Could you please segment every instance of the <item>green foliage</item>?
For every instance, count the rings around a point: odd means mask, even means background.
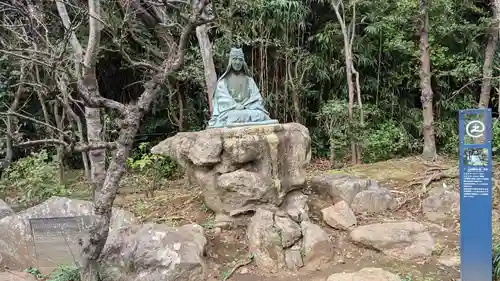
[[[355,119],[353,123],[349,124],[347,105],[347,101],[337,100],[331,100],[323,106],[318,116],[319,120],[328,133],[329,143],[329,147],[333,146],[337,157],[342,156],[348,153],[351,135],[348,130],[352,131],[352,137],[362,146],[362,157],[365,162],[371,162],[385,160],[398,155],[404,155],[412,152],[421,147],[421,142],[413,137],[405,128],[401,122],[397,122],[390,119],[378,108],[370,104],[363,106],[365,120],[378,120],[375,122],[365,121],[364,125],[355,117],[360,115],[360,110],[358,106],[354,106],[354,113]],[[313,145],[322,146],[323,144],[313,142]],[[317,140],[314,136],[312,139]]]
[[[499,152],[500,148],[500,122],[497,120],[496,119],[493,123],[492,132],[492,140],[493,138],[492,149],[493,155],[496,156],[497,159],[495,160],[500,160],[500,156],[498,152]]]
[[[209,32],[217,74],[221,74],[226,66],[228,50],[236,44],[242,47],[271,117],[283,123],[299,120],[310,129],[314,156],[327,157],[332,145],[340,157],[348,152],[351,135],[361,144],[364,161],[373,161],[420,151],[422,135],[422,116],[420,100],[419,7],[418,1],[403,0],[393,2],[381,0],[342,1],[346,9],[342,14],[348,27],[354,27],[353,50],[354,65],[360,76],[361,96],[366,117],[364,127],[357,118],[353,124],[347,124],[347,90],[342,33],[330,1],[320,0],[303,1],[295,0],[222,0],[214,3],[218,18]],[[458,149],[457,110],[476,107],[487,36],[487,28],[491,22],[491,8],[481,1],[436,0],[429,4],[429,27],[436,140],[440,153],[456,155]],[[100,86],[107,97],[124,102],[133,102],[144,90],[140,85],[149,71],[132,65],[121,54],[124,50],[134,61],[159,65],[161,59],[154,55],[163,46],[157,32],[135,18],[124,20],[118,4],[113,1],[103,4],[102,18],[107,23],[103,35],[98,67]],[[208,106],[201,52],[194,35],[186,47],[185,63],[181,70],[169,76],[169,82],[164,84],[151,113],[145,118],[140,134],[145,137],[137,142],[158,140],[153,135],[170,136],[179,130],[190,131],[204,129],[208,116]],[[0,57],[0,111],[5,111],[11,100],[19,79],[19,59],[6,55]],[[139,151],[129,161],[129,169],[151,172],[158,162],[164,178],[174,177],[177,169],[170,159],[161,160]],[[16,120],[16,128],[26,139],[46,138],[46,128],[28,121]],[[23,111],[43,120],[37,100],[28,97],[33,89],[27,85]],[[175,12],[168,16],[172,21],[168,28],[173,37],[177,37],[182,26]],[[56,17],[51,17],[49,24],[54,36],[61,37],[62,26]],[[84,18],[84,14],[79,13],[80,7],[70,7],[70,15],[76,23]],[[88,27],[80,24],[77,33],[83,45],[87,41]],[[493,77],[500,76],[500,55],[494,58]],[[106,133],[115,131],[114,117],[106,121]],[[17,34],[6,32],[6,42],[18,42]],[[500,148],[499,133],[495,133],[495,149]],[[300,120],[294,107],[297,103],[299,107]],[[498,87],[498,79],[493,79],[493,87]],[[492,107],[496,107],[499,100],[492,100]],[[355,23],[352,7],[356,3]],[[3,149],[0,137],[0,155]],[[112,139],[110,133],[105,138]],[[81,162],[76,158],[70,161]]]
[[[162,177],[167,179],[171,179],[175,178],[178,174],[180,168],[176,161],[175,161],[169,157],[153,154],[150,153],[151,145],[149,142],[144,142],[139,145],[137,149],[132,156],[127,159],[127,164],[130,169],[143,173],[148,171],[153,170],[157,176]]]
[[[375,129],[369,130],[364,135],[362,142],[362,153],[363,159],[367,162],[372,162],[385,160],[402,155],[404,155],[417,150],[421,145],[420,141],[411,136],[401,125],[394,121],[390,120],[379,124]]]
[[[42,279],[46,281],[80,281],[80,273],[79,268],[75,265],[60,265],[49,275],[43,275],[37,268],[31,267],[28,268],[24,271],[33,275],[38,279]]]
[[[2,176],[0,183],[0,191],[5,192],[14,190],[21,194],[20,202],[28,204],[35,203],[48,199],[53,196],[67,196],[70,192],[58,181],[58,163],[50,158],[46,150],[41,150],[40,152],[34,153],[11,164]]]
[[[495,245],[494,246],[492,254],[492,256],[493,280],[496,281],[500,280],[500,243],[499,243]]]
[[[46,281],[80,281],[80,273],[79,268],[75,265],[60,265],[50,276]]]
[[[151,196],[158,187],[159,183],[162,179],[166,179],[170,180],[173,179],[180,174],[180,166],[171,158],[160,155],[151,154],[150,152],[151,145],[147,142],[142,142],[132,157],[127,158],[127,166],[132,172],[140,175],[137,179],[139,185],[144,185],[144,181],[147,186],[147,191],[149,191]]]
[[[41,273],[39,269],[32,267],[28,267],[28,268],[24,270],[24,271],[33,275],[34,276],[38,279],[45,278],[46,276]]]

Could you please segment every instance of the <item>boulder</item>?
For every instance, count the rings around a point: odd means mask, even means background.
[[[270,211],[262,209],[258,209],[252,218],[247,230],[247,240],[250,253],[252,253],[257,266],[260,269],[266,272],[272,273],[276,273],[285,266],[285,261],[284,253],[282,245],[281,236],[279,230],[274,225],[274,214]]]
[[[430,195],[422,201],[422,207],[424,214],[426,218],[432,221],[437,221],[444,220],[448,218],[454,218],[459,216],[460,212],[460,193],[450,188],[443,187],[441,188],[436,188],[430,191]]]
[[[435,247],[435,241],[425,226],[416,222],[403,221],[405,222],[378,223],[360,226],[354,229],[350,234],[351,239],[357,243],[362,244],[380,251],[389,256],[402,260],[412,260],[430,257]]]
[[[344,200],[350,206],[355,196],[360,192],[367,189],[375,183],[370,180],[363,179],[349,175],[345,174],[323,174],[315,176],[311,179],[311,188],[317,193],[321,195],[328,196],[331,198],[334,204]]]
[[[306,174],[306,167],[310,161],[311,154],[309,130],[299,123],[289,123],[287,124],[261,125],[242,127],[209,129],[197,132],[183,132],[167,139],[152,148],[151,153],[165,155],[175,159],[202,188],[206,205],[217,214],[228,214],[232,216],[262,208],[280,206],[289,192],[300,189],[305,186]]]
[[[111,232],[106,245],[100,257],[100,263],[103,267],[103,281],[154,281],[158,280],[173,281],[190,281],[205,280],[206,271],[203,256],[205,246],[207,241],[204,235],[202,227],[195,224],[182,226],[177,228],[156,224],[146,224],[144,225],[131,225]]]
[[[441,264],[446,266],[449,267],[456,268],[460,267],[460,263],[461,257],[458,255],[443,255],[439,257],[437,261]]]
[[[333,256],[333,246],[328,235],[321,227],[308,221],[302,221],[300,225],[293,220],[286,214],[275,214],[271,211],[262,209],[258,209],[252,218],[247,230],[247,240],[250,253],[252,253],[257,266],[261,270],[270,273],[277,273],[285,268],[292,269],[297,269],[304,266],[309,268],[314,267],[318,267],[332,260]]]
[[[302,251],[301,246],[300,244],[296,244],[291,247],[290,248],[285,250],[285,259],[286,265],[288,269],[295,269],[300,268],[304,266],[302,255]]]
[[[288,217],[275,216],[274,221],[275,219],[275,225],[278,230],[280,234],[282,247],[287,248],[293,246],[302,237],[302,233],[300,225]]]
[[[375,180],[363,179],[347,174],[331,174],[330,173],[314,176],[311,181],[311,188],[318,194],[331,198],[333,204],[343,201],[355,212],[374,213],[382,212],[397,206],[397,202],[393,197],[388,189],[380,186]]]
[[[367,190],[362,191],[355,196],[351,206],[354,211],[360,213],[360,212],[369,213],[379,213],[397,207],[397,202],[392,196],[389,190],[380,186],[379,188]]]
[[[337,273],[330,276],[326,281],[401,281],[401,278],[394,274],[384,270],[380,268],[365,268],[359,271],[350,273]]]
[[[345,201],[340,201],[340,202],[330,207],[323,209],[322,212],[323,219],[327,224],[336,229],[345,230],[349,229],[357,224],[357,220],[354,213]]]
[[[328,235],[320,226],[310,222],[304,220],[301,225],[303,236],[302,250],[304,255],[303,259],[306,266],[310,268],[316,267],[320,267],[325,264],[332,261],[335,255],[333,244]]]
[[[0,281],[37,281],[37,278],[33,275],[29,273],[7,270],[9,271],[5,271],[1,272],[0,270]]]
[[[4,201],[1,198],[0,201],[0,219],[1,219],[8,216],[13,215],[15,213],[11,207]]]
[[[37,260],[33,240],[31,233],[29,219],[36,218],[66,217],[79,216],[90,216],[92,213],[92,202],[80,200],[76,200],[60,197],[53,197],[43,203],[25,210],[16,214],[5,217],[0,220],[0,268],[5,267],[14,270],[23,270],[26,268],[37,264]],[[117,208],[113,208],[110,229],[117,229],[121,227],[135,223],[136,220],[132,213]],[[73,262],[72,258],[68,263]]]
[[[309,220],[308,212],[309,208],[307,204],[308,200],[308,196],[304,194],[300,191],[292,191],[286,195],[285,199],[283,203],[280,207],[280,210],[287,214],[293,220],[298,223]]]

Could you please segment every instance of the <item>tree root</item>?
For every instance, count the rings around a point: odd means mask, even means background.
[[[229,279],[234,273],[239,268],[245,266],[249,264],[253,261],[253,255],[252,255],[247,258],[243,260],[238,261],[227,274],[226,273],[223,279],[222,277],[222,281],[225,281]]]
[[[409,203],[415,199],[419,198],[419,206],[418,210],[420,210],[422,206],[422,197],[428,193],[428,186],[433,182],[441,180],[447,178],[457,178],[459,175],[458,167],[442,166],[435,164],[427,164],[426,162],[426,166],[430,166],[426,171],[414,179],[407,185],[404,189],[410,188],[416,185],[421,185],[421,190],[414,195],[406,199],[397,206],[394,210],[398,210]]]

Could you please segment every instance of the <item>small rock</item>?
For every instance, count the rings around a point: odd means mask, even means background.
[[[311,188],[317,193],[321,195],[325,195],[330,196],[333,200],[333,204],[343,200],[350,205],[356,195],[360,192],[369,188],[373,184],[371,180],[362,179],[348,175],[344,174],[324,174],[313,177],[311,181]]]
[[[367,245],[383,252],[387,255],[403,260],[409,260],[427,257],[431,255],[435,247],[435,242],[433,238],[429,233],[424,225],[414,222],[396,222],[392,223],[379,223],[360,226],[354,229],[350,234],[352,241]]]
[[[448,234],[449,230],[442,226],[434,223],[424,221],[420,223],[423,224],[431,234],[436,235],[447,232]]]
[[[459,216],[460,210],[460,193],[456,191],[442,187],[431,191],[431,195],[422,201],[422,208],[426,218],[432,221],[436,221]]]
[[[377,213],[382,212],[386,210],[391,209],[397,206],[397,202],[392,196],[389,190],[382,188],[376,189],[371,189],[363,191],[357,194],[353,200],[351,205],[352,209],[356,212]]]
[[[301,249],[300,244],[299,246],[298,244],[293,246],[289,249],[285,250],[285,261],[288,269],[296,269],[300,268],[304,266],[302,258]]]
[[[289,215],[291,219],[298,223],[304,221],[309,220],[308,214],[309,208],[307,204],[308,196],[299,191],[293,191],[287,194],[281,207],[280,208]]]
[[[446,255],[448,256],[441,256],[438,260],[438,262],[448,267],[456,268],[460,266],[460,257],[455,255],[449,256],[451,255]]]
[[[232,220],[230,216],[223,214],[216,214],[214,223],[214,227],[222,229],[225,229],[230,227],[233,220]]]
[[[351,273],[337,273],[330,276],[326,281],[401,281],[401,278],[394,274],[384,270],[380,268],[365,268],[359,271]]]
[[[310,222],[302,222],[301,225],[303,236],[303,242],[302,244],[304,257],[303,258],[304,264],[308,267],[314,267],[319,266],[332,260],[334,256],[334,250],[332,242],[329,237],[327,233],[318,225],[314,224]]]
[[[0,272],[0,281],[37,281],[37,278],[33,275],[29,273],[23,272],[12,271],[8,271]]]
[[[281,241],[283,248],[287,248],[291,246],[301,238],[302,234],[300,226],[294,221],[287,217],[281,217],[275,216],[275,226],[279,229],[281,237]]]
[[[11,207],[5,202],[1,199],[0,200],[0,219],[1,219],[8,216],[15,214],[15,213]]]
[[[243,267],[241,268],[239,273],[245,275],[243,274],[248,274],[249,270],[247,269],[249,268]]]
[[[256,265],[261,270],[270,273],[277,273],[279,269],[284,267],[285,265],[284,251],[282,247],[282,243],[279,231],[274,225],[274,214],[267,210],[261,209],[257,209],[248,226],[247,231],[247,237],[249,252],[253,254]]]
[[[323,219],[327,224],[336,229],[346,230],[353,226],[357,225],[357,220],[354,213],[345,201],[340,201],[340,202],[330,207],[326,208],[322,210]]]

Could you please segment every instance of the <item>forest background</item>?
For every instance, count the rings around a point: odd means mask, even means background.
[[[0,198],[8,197],[13,189],[25,204],[34,204],[54,195],[70,194],[71,171],[84,169],[84,178],[92,185],[97,222],[91,230],[93,239],[84,247],[88,263],[82,271],[82,280],[91,280],[88,275],[104,244],[111,209],[124,172],[138,170],[154,179],[178,177],[182,172],[171,159],[151,155],[148,149],[160,141],[179,132],[203,130],[210,116],[210,99],[216,79],[226,68],[230,47],[242,47],[271,117],[283,123],[298,122],[308,126],[312,140],[313,158],[328,159],[331,167],[379,161],[422,153],[422,160],[435,160],[439,156],[458,157],[458,110],[472,108],[492,108],[495,119],[493,127],[494,153],[500,146],[500,125],[497,121],[500,104],[500,61],[497,53],[500,21],[499,1],[446,0],[418,1],[355,0],[347,1],[251,0],[191,1],[174,0],[154,1],[51,1],[34,4],[31,0],[21,1],[3,1],[0,5],[0,123]]]
[[[336,165],[351,161],[351,137],[355,138],[361,152],[358,161],[371,162],[422,152],[423,146],[423,129],[420,40],[422,16],[419,1],[358,1],[346,4],[340,15],[351,42],[353,65],[358,74],[362,108],[356,99],[353,104],[353,117],[349,118],[349,90],[346,69],[344,35],[333,5],[308,1],[280,0],[239,1],[217,1],[217,20],[206,27],[212,47],[211,52],[216,72],[219,76],[226,67],[229,48],[240,45],[245,50],[247,62],[252,70],[271,116],[282,122],[300,122],[310,129],[313,153],[317,157],[329,157],[334,153]],[[430,81],[433,93],[434,131],[438,153],[456,156],[458,151],[458,109],[477,108],[484,78],[483,67],[486,58],[490,60],[492,74],[485,77],[491,77],[491,97],[489,104],[497,117],[499,63],[496,45],[498,24],[493,18],[493,6],[484,1],[456,1],[434,0],[428,8],[428,39],[432,76]],[[184,67],[165,82],[159,98],[145,119],[136,140],[137,144],[147,142],[152,144],[179,131],[196,131],[204,128],[209,117],[209,108],[205,75],[208,70],[202,62],[203,46],[193,33],[189,40]],[[104,97],[126,103],[136,100],[144,88],[141,83],[147,71],[129,63],[125,55],[145,61],[151,60],[152,54],[138,44],[158,46],[158,42],[145,25],[137,22],[129,24],[134,31],[137,41],[124,41],[118,51],[113,35],[120,27],[120,15],[107,13],[109,29],[103,33],[97,67],[99,91]],[[4,50],[0,62],[0,112],[6,112],[12,103],[21,75],[19,58],[6,51],[13,48],[14,34],[5,30],[3,40]],[[53,92],[58,90],[49,86],[41,89],[32,83],[24,86],[17,111],[38,120],[45,120],[38,92],[42,91],[43,103],[58,102]],[[21,140],[46,138],[49,130],[41,124],[14,115],[16,137]],[[113,134],[115,125],[113,112],[105,111],[102,118],[105,138]],[[40,148],[34,145],[15,149],[14,158],[21,158]],[[80,153],[74,153],[66,161],[75,167],[81,167]],[[494,131],[495,147],[500,145],[500,128],[495,121]],[[49,121],[55,125],[52,106],[46,106]],[[81,24],[77,30],[80,35],[88,34],[88,26]],[[51,24],[51,28],[61,28],[56,17]],[[490,44],[494,44],[493,55],[487,53]],[[3,141],[0,151],[5,157],[6,147]],[[6,132],[5,122],[0,122],[0,130]],[[365,120],[360,120],[359,111],[363,111]],[[117,4],[111,1],[102,4],[111,6]]]

